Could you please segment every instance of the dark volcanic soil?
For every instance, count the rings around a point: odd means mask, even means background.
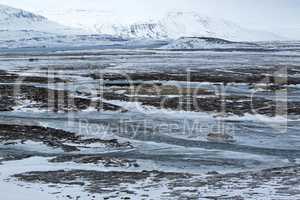
[[[259,197],[259,192],[269,185],[272,189],[272,193],[266,188],[265,192],[270,198],[279,199],[286,196],[286,199],[296,199],[300,194],[299,183],[300,185],[300,166],[292,166],[294,167],[277,168],[269,169],[258,172],[247,172],[227,174],[223,175],[216,173],[211,173],[206,177],[201,177],[194,175],[178,173],[170,173],[155,171],[131,172],[115,172],[83,171],[79,170],[71,171],[59,171],[37,172],[31,172],[15,175],[15,177],[22,181],[49,184],[76,185],[82,185],[89,192],[94,193],[107,194],[107,199],[114,199],[119,196],[112,196],[124,190],[128,194],[136,194],[138,193],[145,194],[145,198],[151,191],[159,188],[162,183],[166,184],[165,193],[159,198],[164,199],[197,199],[201,198],[212,199],[224,199],[242,200],[247,199],[247,196],[253,198]],[[147,186],[143,186],[141,183],[147,181]],[[226,194],[219,192],[227,190]],[[131,187],[126,186],[131,184],[135,185]]]
[[[103,80],[104,90],[102,94],[103,98],[109,100],[133,101],[140,102],[144,105],[167,109],[178,110],[202,112],[213,112],[229,114],[243,115],[247,113],[252,114],[259,114],[271,116],[278,115],[300,115],[300,105],[299,101],[290,101],[286,102],[283,100],[265,98],[263,94],[269,93],[265,96],[273,97],[285,92],[288,94],[292,91],[292,87],[296,84],[300,84],[299,72],[297,66],[266,66],[259,67],[215,69],[190,69],[190,71],[163,72],[144,72],[128,73],[125,75],[109,73],[94,73],[90,76],[97,80]],[[237,87],[240,83],[248,87],[248,91],[253,90],[251,94],[231,94],[226,91],[228,84]],[[214,92],[200,87],[188,86],[188,83],[209,83],[213,85]],[[182,83],[186,83],[187,87],[182,87],[167,85],[164,81],[178,81]],[[284,108],[278,112],[278,106],[286,104],[286,108]],[[154,81],[153,85],[144,81]],[[124,92],[119,94],[118,90]]]
[[[129,73],[125,75],[115,74],[99,74],[95,73],[90,75],[93,79],[116,80],[121,80],[142,81],[153,81],[157,80],[162,81],[179,81],[202,82],[221,83],[225,84],[232,83],[246,83],[248,84],[263,83],[267,82],[271,84],[276,84],[280,85],[289,84],[287,85],[296,84],[300,84],[300,78],[292,76],[299,72],[292,66],[289,67],[285,66],[265,66],[263,67],[234,68],[218,69],[189,69],[189,71],[181,71],[177,70],[177,72],[152,72],[144,73],[146,72]],[[281,74],[286,74],[287,77],[278,76]]]
[[[120,143],[116,140],[111,140],[89,139],[84,139],[79,136],[72,133],[61,130],[54,129],[35,126],[10,125],[4,124],[0,124],[0,143],[5,145],[9,145],[20,142],[23,143],[27,141],[41,142],[48,146],[55,148],[60,148],[67,152],[79,151],[78,147],[83,146],[90,144],[102,144],[108,147],[119,148],[133,148],[129,143]]]
[[[32,83],[36,82],[41,83],[52,83],[67,82],[67,80],[57,79],[49,79],[42,77],[20,77],[17,75],[9,74],[3,71],[0,71],[0,82],[8,84],[0,84],[0,111],[13,111],[15,106],[22,105],[22,101],[28,100],[32,102],[29,108],[37,108],[57,112],[61,111],[66,112],[75,111],[81,111],[89,108],[93,108],[99,111],[120,111],[124,112],[125,110],[118,106],[103,102],[99,100],[93,100],[81,97],[77,97],[73,95],[67,91],[59,90],[55,90],[42,87],[38,87],[31,85],[25,84],[29,82]],[[19,78],[19,82],[14,82],[18,80]]]

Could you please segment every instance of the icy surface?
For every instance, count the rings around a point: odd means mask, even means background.
[[[118,194],[113,192],[110,196],[117,195],[113,200],[125,196],[133,199],[137,196],[149,195],[149,199],[156,199],[162,197],[167,193],[178,192],[182,195],[188,197],[195,194],[198,199],[220,198],[226,194],[227,198],[262,199],[283,199],[287,197],[276,191],[283,187],[281,178],[271,178],[253,189],[248,185],[256,183],[258,179],[234,174],[232,181],[222,181],[223,187],[213,188],[213,181],[203,186],[186,184],[199,181],[200,185],[207,177],[207,173],[215,171],[223,174],[245,172],[250,171],[259,175],[262,169],[295,165],[299,164],[300,139],[299,134],[299,116],[271,116],[250,114],[221,116],[217,113],[213,113],[161,109],[136,103],[119,100],[105,100],[105,102],[124,107],[129,112],[99,112],[94,109],[89,109],[76,113],[51,112],[27,107],[31,102],[27,101],[19,102],[24,105],[17,105],[12,112],[0,112],[0,121],[5,124],[34,125],[66,130],[88,138],[117,139],[123,142],[130,142],[135,148],[128,150],[116,150],[106,149],[99,145],[86,145],[87,149],[81,146],[79,154],[98,156],[107,156],[132,159],[136,160],[140,167],[105,167],[101,164],[68,162],[60,163],[52,163],[48,160],[65,153],[58,149],[54,149],[37,142],[23,142],[19,141],[15,144],[1,144],[0,148],[0,177],[1,195],[7,199],[18,200],[21,195],[35,196],[46,199],[68,199],[67,194],[75,198],[80,195],[82,199],[91,199],[84,187],[59,184],[26,183],[12,178],[13,174],[34,171],[75,170],[94,170],[100,172],[116,171],[121,172],[134,172],[139,173],[144,170],[159,170],[165,172],[190,173],[198,175],[196,179],[189,179],[182,182],[186,185],[179,184],[170,189],[172,181],[165,179],[155,183],[151,178],[133,183],[122,184],[117,190],[123,191]],[[239,69],[241,74],[250,67],[274,66],[280,62],[280,66],[291,66],[295,72],[292,76],[299,77],[299,71],[296,67],[300,62],[298,49],[300,44],[282,43],[259,43],[264,48],[260,51],[247,51],[240,49],[219,51],[211,49],[203,51],[181,51],[134,49],[92,49],[63,51],[59,49],[39,51],[7,52],[0,55],[0,69],[26,76],[43,77],[54,72],[56,77],[67,79],[71,82],[53,84],[27,83],[34,86],[61,90],[64,89],[73,93],[79,90],[78,96],[83,96],[86,90],[90,91],[86,98],[97,99],[97,86],[99,82],[87,75],[99,72],[117,74],[151,72],[176,73],[189,69],[193,71],[203,70],[208,68],[220,71],[224,73],[230,73],[233,68]],[[235,143],[230,144],[208,143],[206,133],[210,130],[205,126],[202,131],[186,132],[194,122],[214,126],[222,122],[225,126],[234,127]],[[227,95],[249,95],[257,90],[246,83],[228,83],[227,88]],[[31,153],[45,157],[36,156],[16,161],[2,161],[7,152],[18,153]],[[186,81],[155,81],[144,81],[148,84],[157,83],[182,87],[187,87]],[[190,86],[213,90],[217,87],[215,82],[192,82]],[[299,99],[299,85],[291,85],[288,92],[288,99],[292,101]],[[113,130],[127,125],[133,125],[136,136]],[[157,128],[162,124],[173,125],[177,128],[170,131]],[[278,133],[278,127],[281,123],[287,127],[286,133]],[[145,134],[139,127],[143,127],[146,120],[150,132]],[[95,194],[95,199],[109,196],[108,194]],[[120,88],[117,93],[122,94],[126,93],[126,88]],[[296,187],[294,194],[290,199],[298,199]],[[261,93],[261,97],[270,98],[268,93]],[[133,191],[137,194],[126,194],[125,190]],[[172,200],[177,198],[179,194],[173,194]],[[123,83],[117,80],[108,83]],[[75,180],[84,182],[88,184],[87,180]],[[145,192],[140,186],[147,188]],[[33,57],[36,61],[29,61]],[[143,95],[147,97],[152,95]]]

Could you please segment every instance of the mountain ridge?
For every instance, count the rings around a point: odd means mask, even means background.
[[[179,50],[190,50],[209,49],[250,49],[259,48],[259,45],[255,43],[249,42],[236,42],[222,39],[218,38],[206,37],[182,37],[178,39],[171,42],[167,45],[161,47],[160,49]]]
[[[156,21],[151,20],[146,22],[141,22],[126,24],[119,23],[115,24],[110,22],[105,24],[100,23],[97,19],[91,19],[90,23],[85,24],[81,24],[77,27],[68,26],[59,22],[52,21],[41,15],[4,5],[0,5],[0,47],[6,48],[15,47],[29,47],[60,46],[69,45],[67,46],[119,45],[125,45],[133,46],[137,41],[141,45],[142,41],[145,44],[161,44],[159,41],[169,42],[173,42],[177,39],[183,37],[207,37],[220,38],[232,41],[252,41],[257,39],[254,33],[231,22],[223,20],[218,20],[196,14],[192,12],[172,12],[167,14],[163,19]],[[264,33],[267,39],[272,40],[277,37]],[[73,23],[81,22],[74,19]],[[264,34],[254,32],[260,36]],[[89,14],[85,10],[84,14]],[[101,20],[103,16],[99,14]],[[65,16],[68,17],[68,12]]]
[[[57,23],[49,20],[45,17],[34,13],[0,4],[0,29],[3,35],[6,31],[7,39],[13,39],[13,35],[17,36],[16,32],[19,32],[19,37],[28,36],[32,31],[33,36],[35,32],[51,34],[73,34],[80,33],[80,31],[63,25]],[[27,31],[26,35],[23,34]],[[9,34],[13,32],[15,34]]]
[[[72,11],[58,14],[49,11],[48,14],[45,10],[44,14],[56,20],[65,25],[83,29],[94,34],[107,34],[129,38],[135,38],[168,39],[177,39],[181,37],[212,37],[221,38],[234,41],[250,41],[281,40],[285,40],[287,39],[275,34],[264,31],[251,30],[240,26],[230,21],[222,19],[213,18],[193,12],[181,12],[176,11],[168,12],[164,17],[155,20],[151,19],[146,20],[142,20],[125,23],[113,13],[99,11],[98,14],[95,10],[89,14],[89,12],[85,10],[84,12],[75,10]]]

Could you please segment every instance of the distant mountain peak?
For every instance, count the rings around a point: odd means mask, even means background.
[[[50,17],[65,25],[83,29],[91,34],[108,34],[120,37],[129,38],[139,38],[162,39],[177,39],[181,37],[208,37],[221,38],[234,41],[247,41],[270,40],[281,40],[282,38],[274,34],[262,31],[256,31],[247,29],[227,20],[210,17],[193,12],[175,11],[168,12],[163,18],[155,20],[151,19],[138,22],[127,22],[125,23],[121,16],[118,16],[111,12],[106,13],[102,11],[98,12],[94,10],[89,11],[85,10],[84,12],[80,11],[72,10],[72,12],[58,13],[53,12],[49,13]],[[43,13],[47,16],[47,12]]]
[[[7,19],[11,19],[15,18],[20,19],[27,19],[37,21],[43,21],[47,20],[46,18],[40,15],[37,15],[30,12],[15,8],[0,4],[0,19],[2,20],[6,18]]]
[[[79,31],[59,24],[55,22],[50,21],[45,17],[20,9],[14,8],[4,5],[0,5],[0,41],[11,41],[24,40],[32,38],[38,38],[48,36],[59,35],[78,33],[81,31]]]
[[[246,41],[281,40],[282,38],[274,34],[262,31],[255,31],[244,28],[232,22],[226,20],[209,17],[193,12],[173,11],[166,14],[163,18],[156,20],[148,20],[140,22],[125,23],[112,13],[94,10],[84,10],[80,9],[69,12],[64,12],[60,11],[49,14],[56,22],[51,21],[44,17],[33,13],[3,5],[0,5],[0,30],[10,30],[24,32],[28,35],[33,31],[55,34],[84,34],[88,35],[97,34],[102,34],[125,38],[140,38],[166,40],[164,39],[173,40],[182,37],[207,37],[220,38],[233,41]]]

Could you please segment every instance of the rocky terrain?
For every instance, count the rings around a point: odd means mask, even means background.
[[[148,199],[152,197],[147,193],[152,190],[157,192],[162,185],[166,187],[160,192],[160,199],[225,199],[232,199],[237,200],[251,198],[263,198],[267,196],[272,199],[281,196],[287,199],[297,199],[300,195],[300,191],[298,187],[299,183],[299,166],[295,167],[279,168],[264,170],[257,172],[248,172],[232,174],[219,174],[216,172],[211,172],[204,176],[200,176],[188,174],[159,172],[160,171],[126,172],[113,172],[83,171],[79,170],[75,171],[59,171],[37,172],[32,172],[15,175],[19,180],[29,182],[35,182],[47,184],[55,184],[59,183],[63,185],[81,185],[93,194],[105,194],[103,199],[114,199],[117,197],[122,197],[119,199],[131,199],[137,196],[142,199]],[[81,199],[81,196],[76,196],[69,195],[69,199]],[[91,196],[90,199],[97,199],[97,196]],[[131,188],[123,185],[133,185]],[[220,192],[226,189],[226,193]]]
[[[300,148],[299,126],[300,104],[299,93],[300,75],[300,58],[297,44],[293,45],[280,43],[261,43],[262,49],[254,50],[236,49],[189,51],[178,50],[146,49],[117,50],[113,49],[77,51],[7,52],[0,54],[0,195],[8,199],[32,199],[32,195],[45,199],[197,199],[299,199],[299,170]],[[282,49],[274,52],[272,48]]]

